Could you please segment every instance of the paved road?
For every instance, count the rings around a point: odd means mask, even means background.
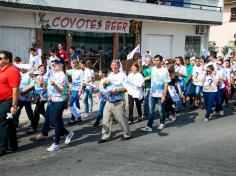
[[[111,142],[100,144],[96,143],[99,138],[101,129],[93,129],[89,127],[88,123],[95,120],[94,118],[88,119],[81,124],[68,128],[76,132],[76,137],[70,145],[55,153],[47,153],[46,148],[52,143],[52,139],[42,142],[35,142],[32,140],[35,135],[25,135],[25,120],[20,123],[24,126],[19,130],[19,138],[20,152],[6,155],[0,158],[0,168],[1,176],[23,176],[27,175],[44,176],[52,175],[63,176],[182,176],[187,175],[202,176],[206,176],[210,175],[215,176],[236,176],[236,111],[229,107],[225,107],[226,112],[224,117],[214,119],[208,122],[203,121],[204,111],[200,110],[189,112],[179,113],[175,122],[167,124],[167,127],[162,131],[155,130],[151,133],[146,133],[140,132],[139,128],[146,125],[146,121],[135,124],[131,126],[133,137],[130,141],[120,141],[121,132],[116,124],[113,129],[113,137]],[[69,112],[65,112],[65,117],[69,120]],[[159,125],[157,119],[154,125]],[[24,113],[22,119],[26,119]]]

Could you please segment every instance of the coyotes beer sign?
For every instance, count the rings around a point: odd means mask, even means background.
[[[95,17],[96,16],[82,16],[78,14],[73,15],[71,14],[66,15],[66,14],[41,13],[40,13],[36,13],[36,28],[51,29],[70,30],[75,31],[92,32],[113,33],[129,33],[129,28],[130,24],[129,20],[112,19]]]

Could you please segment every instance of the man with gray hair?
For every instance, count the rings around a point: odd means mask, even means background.
[[[106,142],[110,140],[110,135],[111,135],[113,116],[119,124],[122,130],[124,131],[122,140],[128,140],[131,138],[131,134],[130,129],[128,124],[128,120],[125,115],[125,95],[126,89],[124,88],[124,84],[126,79],[126,75],[118,69],[120,69],[120,61],[118,60],[113,60],[111,64],[111,66],[112,72],[108,75],[107,80],[105,80],[103,85],[106,90],[107,102],[104,111],[104,115],[102,123],[102,136],[100,141],[98,142],[101,143]]]

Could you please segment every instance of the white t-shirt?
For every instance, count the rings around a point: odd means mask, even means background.
[[[152,66],[151,75],[151,84],[150,95],[153,97],[157,97],[161,98],[163,95],[164,91],[164,87],[167,82],[168,78],[168,73],[167,69],[163,67],[159,68],[158,69],[155,65],[153,68]]]
[[[91,73],[91,77],[95,78],[95,73],[93,69],[90,69]]]
[[[212,76],[206,75],[206,77],[205,81],[203,85],[203,91],[206,92],[217,92],[218,90],[217,86],[214,82],[212,78]],[[218,78],[217,74],[216,77]]]
[[[233,71],[236,71],[236,61],[232,61],[232,65],[231,63]]]
[[[130,89],[131,87],[130,92],[128,88],[127,90],[129,95],[130,95],[134,98],[137,98],[142,99],[144,95],[143,91],[142,86],[144,83],[144,78],[142,74],[140,73],[135,73],[137,74],[132,73],[131,72],[128,76],[126,83],[127,84],[129,84]]]
[[[91,74],[91,70],[89,68],[85,68],[83,71],[81,68],[81,82],[87,82],[90,78],[91,80],[92,75]]]
[[[20,92],[26,87],[30,85],[31,83],[32,85],[32,79],[29,74],[28,72],[26,73],[21,73],[21,80],[19,88]],[[20,95],[19,98],[19,100],[24,101],[29,101],[30,96],[32,92],[33,91],[30,91],[24,94],[25,95]]]
[[[232,73],[232,68],[225,68],[227,80],[230,82],[231,81]]]
[[[118,72],[120,73],[114,74],[113,72],[109,74],[107,78],[110,82],[111,83],[107,85],[106,90],[107,91],[109,92],[111,90],[115,90],[120,88],[124,88],[125,86],[125,82],[127,77],[126,76],[123,72]],[[108,100],[109,101],[124,100],[125,98],[125,93],[118,93],[120,94],[110,95],[109,93]]]
[[[91,80],[92,75],[91,74],[91,70],[89,68],[85,68],[83,71],[81,68],[81,83],[87,83],[90,78]],[[86,88],[87,89],[92,90],[92,86],[91,85],[87,85]],[[92,84],[92,82],[89,82],[89,84]]]
[[[71,70],[67,70],[66,73],[71,76],[72,76],[72,90],[78,91],[81,86],[81,75],[82,73],[80,69],[79,70],[75,69],[69,69]]]
[[[63,92],[61,93],[59,93],[51,84],[50,86],[50,82],[48,83],[49,89],[48,87],[48,92],[50,97],[53,102],[59,102],[66,101],[67,97],[67,91],[68,81],[66,76],[63,71],[59,71],[61,72],[54,72],[50,78],[50,80],[55,82],[55,83],[58,87],[63,88]]]
[[[33,57],[30,57],[29,59],[29,63],[32,68],[35,69],[34,74],[39,74],[38,69],[38,68],[42,63],[42,62],[41,58],[37,55]]]
[[[216,70],[216,73],[219,79],[219,85],[220,89],[226,88],[225,87],[225,82],[226,76],[226,72],[225,68],[221,68],[220,70]]]
[[[175,65],[175,72],[178,73],[176,72],[182,73],[180,74],[185,76],[177,76],[179,77],[179,81],[180,80],[184,79],[187,75],[187,71],[185,66],[182,65],[180,66]]]
[[[192,83],[197,86],[202,86],[203,85],[201,80],[203,75],[203,67],[201,66],[198,67],[196,66],[193,67],[192,76]]]

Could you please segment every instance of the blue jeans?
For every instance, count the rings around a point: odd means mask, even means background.
[[[93,102],[92,97],[92,90],[90,90],[86,88],[84,90],[84,95],[83,99],[84,105],[84,112],[91,113],[92,111]]]
[[[15,116],[16,121],[17,125],[19,123],[19,119],[21,112],[22,108],[25,107],[25,110],[29,120],[31,121],[31,126],[35,118],[34,115],[32,108],[31,103],[30,101],[23,101],[19,100],[17,105],[19,108],[17,111],[16,115]]]
[[[73,106],[74,102],[76,105],[76,107],[80,109],[80,105],[79,100],[78,91],[72,90],[71,92],[70,103],[70,107]],[[75,118],[72,114],[71,116],[71,120],[78,120],[76,119]]]
[[[149,111],[149,102],[150,88],[146,88],[145,90],[144,101],[144,116],[147,117],[148,117]]]
[[[55,144],[59,144],[60,136],[63,135],[68,135],[69,133],[69,131],[65,129],[62,117],[63,112],[66,106],[66,101],[62,101],[64,102],[50,102],[47,107],[45,117],[45,121],[43,127],[42,135],[47,136],[48,136],[48,132],[49,130],[50,124],[53,124],[55,129],[55,138],[54,142]]]
[[[96,120],[95,124],[99,125],[99,123],[103,117],[104,108],[106,103],[106,99],[105,101],[102,97],[100,100],[98,115],[96,119]]]
[[[191,84],[190,93],[190,94],[192,97],[196,97],[200,98],[202,90],[202,87],[204,86],[202,86]]]
[[[91,91],[91,92],[88,97],[88,103],[89,109],[89,113],[92,113],[93,105],[93,100],[92,96],[93,92],[93,88]]]
[[[206,118],[210,119],[209,118],[211,113],[212,113],[212,109],[214,105],[215,100],[217,96],[217,92],[203,92],[205,107],[207,111],[205,117]]]
[[[42,135],[44,136],[48,136],[48,134],[50,127],[50,115],[52,107],[52,106],[51,102],[48,102],[45,114],[45,119],[42,130]]]
[[[223,110],[221,102],[223,91],[224,93],[224,87],[223,90],[219,88],[218,89],[218,90],[215,101],[216,111],[218,112]]]
[[[181,108],[182,104],[182,100],[180,97],[179,101],[176,102],[176,111],[179,111]],[[181,79],[179,83],[180,85],[181,90],[184,94],[185,87],[183,78],[182,81]],[[178,89],[179,88],[175,89],[178,90]]]
[[[161,103],[161,98],[157,98],[155,97],[149,96],[149,110],[148,121],[147,126],[152,128],[153,123],[154,119],[155,111],[155,106],[157,102],[158,105],[159,112],[160,118],[160,123],[165,124],[165,118],[164,103]]]

